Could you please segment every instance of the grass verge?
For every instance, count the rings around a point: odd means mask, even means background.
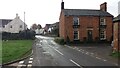
[[[120,58],[120,52],[114,52],[116,53],[112,53],[111,56],[115,58]]]
[[[12,61],[23,57],[27,54],[28,54],[30,53],[26,53],[32,48],[32,44],[33,42],[32,41],[34,40],[11,40],[7,41],[3,41],[2,44],[2,63],[6,63]]]

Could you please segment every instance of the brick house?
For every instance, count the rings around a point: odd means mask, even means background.
[[[111,14],[107,12],[107,4],[106,2],[100,5],[100,10],[86,9],[64,9],[64,2],[62,2],[61,5],[61,11],[59,19],[59,33],[60,37],[64,38],[65,42],[69,39],[70,42],[79,41],[81,42],[86,41],[95,41],[102,40],[111,41],[113,33],[112,30],[112,25],[113,15],[111,15]]]
[[[112,21],[114,22],[114,26],[112,27],[114,27],[113,32],[114,30],[113,35],[113,50],[116,51],[120,51],[120,14]]]

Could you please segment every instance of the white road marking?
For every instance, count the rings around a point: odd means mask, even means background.
[[[27,67],[31,67],[33,65],[29,64],[28,63]]]
[[[27,66],[23,64],[19,64],[21,65],[18,65],[18,67]]]
[[[31,61],[27,62],[31,64],[33,62]]]
[[[59,53],[59,54],[63,55],[63,53],[62,53],[56,49],[53,49]]]
[[[33,58],[30,58],[30,60],[33,60]]]
[[[23,61],[18,62],[21,64],[22,64],[25,62]]]
[[[83,68],[83,67],[71,59],[70,60],[70,61],[81,68]]]
[[[89,55],[89,52],[84,53],[88,55]]]
[[[103,59],[103,61],[108,61],[104,59]]]
[[[50,41],[55,45],[57,44],[53,41]]]
[[[96,57],[97,59],[101,59],[102,58]]]

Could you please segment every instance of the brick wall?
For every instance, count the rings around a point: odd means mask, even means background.
[[[79,18],[80,23],[80,27],[77,29],[79,32],[79,37],[80,41],[83,41],[86,36],[87,39],[87,30],[92,30],[93,41],[94,40],[95,42],[97,37],[98,39],[99,35],[99,22],[100,18],[96,16],[78,16]],[[70,40],[70,41],[74,41],[74,35],[73,30],[74,32],[73,23],[73,16],[67,16],[61,15],[60,22],[60,37],[64,37],[65,41],[67,37],[68,36]],[[110,41],[112,36],[112,17],[105,17],[107,26],[106,28],[107,40],[108,41]]]

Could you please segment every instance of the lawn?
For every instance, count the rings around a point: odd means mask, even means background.
[[[32,47],[33,40],[10,40],[8,41],[3,41],[2,44],[2,63],[6,63],[12,61],[23,57],[24,55],[25,57],[25,53],[29,51]]]
[[[0,39],[0,65],[2,62],[2,43]]]

